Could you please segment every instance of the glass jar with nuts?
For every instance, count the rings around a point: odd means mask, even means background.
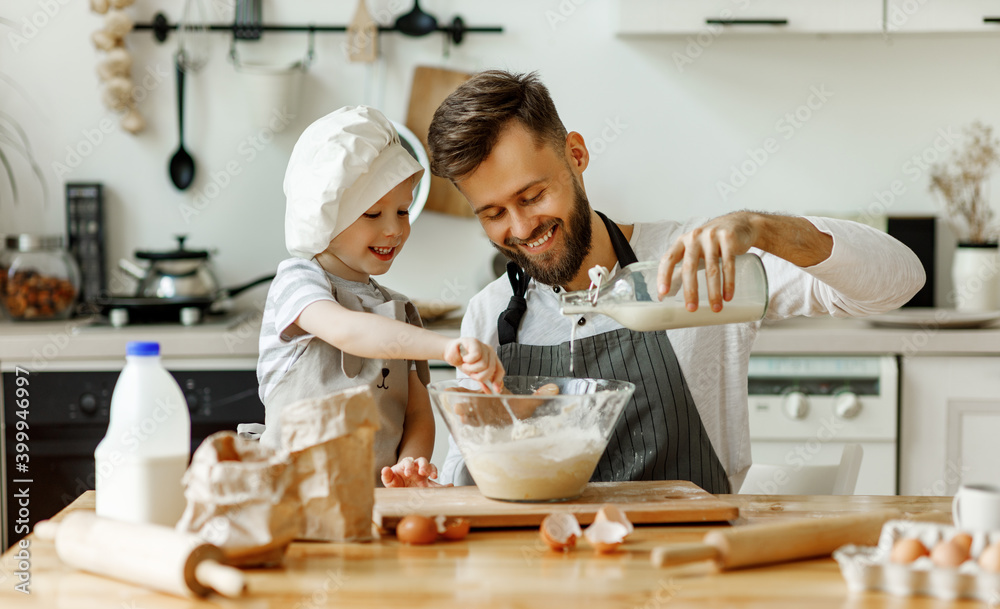
[[[76,262],[65,248],[61,236],[22,235],[8,235],[5,239],[5,248],[0,255],[0,305],[7,317],[15,321],[37,321],[67,319],[71,314],[79,292],[80,274]]]

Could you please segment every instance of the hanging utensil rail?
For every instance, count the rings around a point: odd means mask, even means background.
[[[465,25],[461,17],[456,16],[449,25],[439,25],[435,30],[448,34],[456,46],[462,42],[466,33],[503,33],[503,27],[497,26],[470,27]],[[279,25],[261,24],[256,27],[260,31],[289,32],[347,32],[347,25]],[[160,12],[154,16],[152,23],[136,23],[133,29],[138,30],[151,30],[158,42],[165,42],[170,32],[177,29],[178,25],[170,22],[164,13]],[[222,31],[236,34],[238,26],[234,22],[225,24],[208,24],[203,27],[211,31]],[[394,26],[378,25],[379,32],[394,32],[399,30]]]

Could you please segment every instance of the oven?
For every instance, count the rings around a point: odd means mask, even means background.
[[[111,395],[125,360],[121,359],[108,361],[54,362],[43,371],[27,373],[27,383],[17,379],[26,377],[13,362],[4,362],[0,369],[3,419],[0,423],[0,452],[2,456],[3,508],[2,548],[6,548],[29,532],[36,522],[52,516],[84,492],[94,488],[95,474],[94,451],[108,428]],[[264,408],[258,397],[256,358],[164,359],[163,363],[182,387],[191,414],[192,452],[207,435],[222,430],[235,430],[238,423],[264,421]]]
[[[898,491],[898,448],[899,370],[896,356],[797,356],[755,355],[750,358],[748,381],[750,431],[753,463],[782,465],[827,465],[839,463],[844,444],[859,443],[864,452],[855,495],[895,495]],[[765,489],[741,489],[746,492],[767,494]]]

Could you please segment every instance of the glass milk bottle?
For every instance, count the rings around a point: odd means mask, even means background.
[[[679,265],[675,268],[669,293],[660,300],[658,294],[657,274],[659,261],[636,262],[625,267],[609,279],[601,277],[587,290],[564,293],[561,297],[561,312],[565,315],[599,313],[609,316],[633,331],[654,331],[678,328],[756,321],[762,319],[767,310],[768,296],[767,278],[760,258],[752,253],[735,256],[734,296],[731,301],[722,301],[722,311],[713,312],[708,301],[707,284],[703,262],[697,271],[698,307],[694,313],[686,309]],[[592,279],[597,276],[592,270]]]
[[[96,471],[96,511],[98,516],[139,523],[149,523],[174,526],[183,513],[185,502],[181,480],[187,466],[190,452],[190,417],[182,390],[161,363],[158,342],[129,342],[127,346],[126,363],[113,391],[110,410],[110,422],[107,433],[95,451]]]

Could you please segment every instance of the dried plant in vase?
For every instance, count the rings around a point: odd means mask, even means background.
[[[989,177],[1000,165],[1000,141],[994,136],[992,127],[977,121],[966,128],[966,140],[964,148],[955,151],[949,163],[932,165],[930,191],[939,195],[943,201],[948,215],[947,220],[959,237],[960,243],[977,244],[996,243],[1000,227],[994,221],[994,213],[989,200]]]

